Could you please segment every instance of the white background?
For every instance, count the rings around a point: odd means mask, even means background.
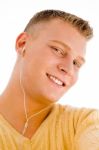
[[[8,1],[6,0],[0,0],[0,94],[3,91],[10,77],[13,66],[16,59],[15,44],[16,37],[17,37],[20,32],[22,32],[25,26],[34,13],[43,9],[59,9],[76,14],[77,15],[84,18],[89,21],[91,25],[94,29],[94,37],[89,43],[87,49],[86,59],[86,63],[81,70],[79,80],[75,86],[62,97],[60,102],[66,104],[68,104],[80,107],[83,106],[90,107],[94,107],[98,108],[99,106],[99,53],[99,22],[99,9],[98,0],[12,0]]]

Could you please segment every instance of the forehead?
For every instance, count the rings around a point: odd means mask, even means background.
[[[52,20],[48,22],[40,23],[36,29],[39,34],[38,33],[39,40],[40,38],[42,42],[50,42],[51,40],[54,41],[59,41],[65,45],[66,45],[74,52],[79,54],[83,56],[85,55],[85,50],[87,41],[85,37],[79,33],[79,31],[74,27],[68,23],[58,19],[54,20]]]

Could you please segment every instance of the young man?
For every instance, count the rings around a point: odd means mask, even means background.
[[[94,150],[99,149],[99,140],[97,140],[99,137],[99,119],[98,121],[99,116],[98,111],[90,109],[81,109],[73,108],[69,106],[64,106],[55,104],[67,90],[71,88],[77,81],[79,72],[81,67],[85,61],[86,45],[89,40],[92,36],[92,29],[89,25],[88,22],[74,15],[57,10],[46,10],[36,14],[30,21],[23,32],[19,35],[16,41],[16,45],[17,59],[11,78],[5,90],[2,94],[0,98],[0,150],[74,150],[90,150]]]

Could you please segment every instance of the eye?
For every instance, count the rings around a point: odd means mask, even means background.
[[[53,49],[51,50],[55,50],[53,51],[59,56],[63,56],[61,57],[65,56],[65,52],[61,49],[54,46],[49,46]]]
[[[83,65],[76,59],[75,60],[74,58],[73,63],[77,68],[79,68]]]

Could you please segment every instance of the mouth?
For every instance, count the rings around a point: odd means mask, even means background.
[[[66,85],[63,81],[56,77],[47,73],[46,74],[47,76],[52,82],[61,87],[65,87]]]

